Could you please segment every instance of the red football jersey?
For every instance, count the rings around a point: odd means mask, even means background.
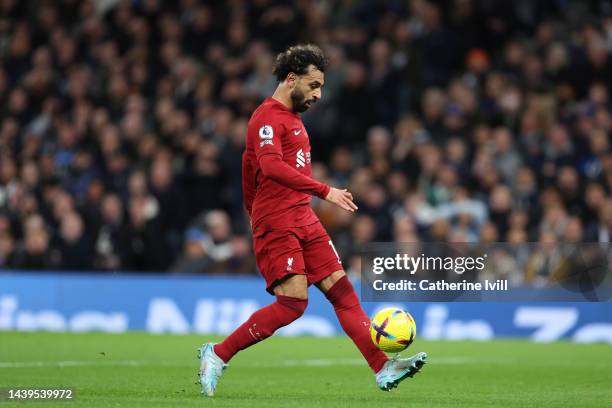
[[[318,220],[310,205],[313,194],[323,198],[328,194],[330,187],[311,178],[311,150],[308,135],[299,115],[291,111],[280,102],[272,98],[267,98],[254,112],[248,123],[246,146],[242,159],[243,195],[245,206],[251,217],[254,236],[272,230],[310,225]]]

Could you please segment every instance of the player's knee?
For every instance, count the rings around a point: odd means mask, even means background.
[[[345,275],[334,284],[325,294],[328,300],[336,307],[347,308],[351,308],[359,305],[359,301],[353,286],[348,277]]]
[[[326,293],[341,279],[346,276],[345,271],[341,269],[334,272],[316,284],[317,287],[325,293]]]
[[[288,320],[287,324],[297,319],[303,315],[307,307],[308,303],[308,298],[304,299],[291,297],[287,296],[277,296],[277,302],[284,307],[287,313],[285,313],[286,319]]]
[[[289,275],[281,280],[273,287],[273,291],[276,296],[280,295],[294,298],[303,299],[307,299],[308,295],[308,284],[306,276],[299,274]]]

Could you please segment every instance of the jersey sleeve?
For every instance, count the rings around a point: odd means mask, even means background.
[[[271,117],[269,120],[264,120],[257,124],[256,125],[255,134],[254,149],[257,160],[259,162],[261,157],[270,154],[280,155],[282,159],[282,138],[285,130],[283,125]]]
[[[296,191],[306,193],[317,196],[324,199],[330,191],[330,187],[301,173],[286,163],[277,155],[263,155],[259,161],[260,166],[263,174],[267,177],[286,187]]]

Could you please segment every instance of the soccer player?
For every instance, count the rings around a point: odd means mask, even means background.
[[[420,353],[408,359],[390,359],[372,343],[370,335],[370,320],[363,310],[351,283],[343,270],[341,261],[329,236],[310,206],[312,194],[353,213],[357,208],[349,191],[326,185],[311,178],[311,152],[308,134],[300,118],[300,113],[305,111],[321,98],[326,61],[321,49],[312,45],[300,45],[291,47],[277,56],[273,70],[279,84],[272,97],[265,99],[252,115],[248,123],[246,146],[242,159],[244,203],[251,220],[254,251],[258,267],[266,281],[268,292],[276,297],[275,302],[258,310],[245,322],[219,344],[206,343],[197,350],[201,363],[199,375],[203,395],[212,396],[224,368],[236,353],[269,337],[277,330],[302,316],[308,304],[307,287],[313,283],[322,291],[333,306],[342,328],[353,341],[375,374],[376,383],[380,389],[389,391],[405,378],[413,376],[425,363],[427,353]]]

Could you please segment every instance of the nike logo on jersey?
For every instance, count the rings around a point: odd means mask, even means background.
[[[302,131],[302,129],[298,129],[300,130],[293,130],[294,135],[296,135],[296,136],[300,134]]]

